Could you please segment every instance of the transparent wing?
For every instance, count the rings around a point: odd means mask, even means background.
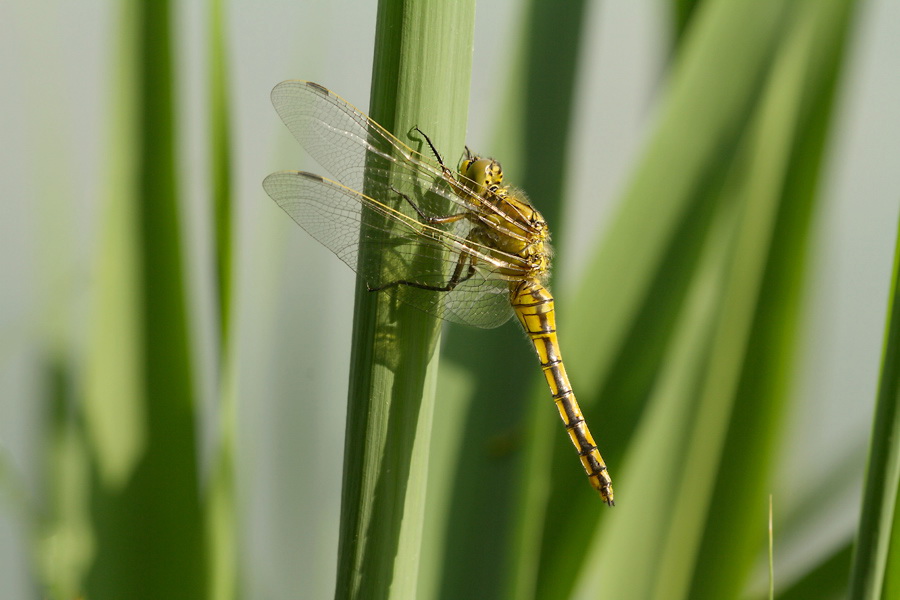
[[[522,259],[476,243],[466,239],[471,226],[468,220],[462,219],[438,228],[421,223],[403,199],[395,208],[328,179],[306,172],[287,171],[270,174],[262,183],[266,191],[299,225],[362,276],[371,289],[401,280],[432,287],[446,286],[462,261],[466,274],[471,264],[475,272],[450,291],[428,291],[405,285],[390,287],[386,291],[401,301],[442,319],[485,328],[500,326],[513,314],[509,299],[509,282],[528,270]],[[364,209],[372,212],[363,219]]]
[[[475,194],[459,193],[465,184],[451,184],[464,178],[458,175],[447,177],[437,162],[412,149],[341,97],[318,84],[306,81],[292,80],[279,83],[271,93],[272,102],[280,117],[297,140],[337,181],[350,188],[372,194],[373,185],[382,188],[392,186],[407,195],[426,188],[432,192],[419,206],[429,216],[447,215],[447,207],[454,204],[465,210],[495,210],[492,206],[485,207]]]

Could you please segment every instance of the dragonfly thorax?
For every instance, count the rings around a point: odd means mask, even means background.
[[[529,202],[526,195],[520,190],[507,186],[500,186],[486,196],[487,200],[493,205],[506,226],[515,237],[521,237],[528,247],[538,243],[549,242],[549,229],[542,215]]]
[[[482,197],[483,201],[491,207],[492,211],[485,211],[478,217],[482,225],[480,235],[487,244],[502,251],[522,258],[527,265],[530,276],[543,280],[549,272],[552,253],[549,238],[549,230],[541,214],[531,206],[526,197],[520,190],[506,186],[501,186]]]
[[[530,203],[523,191],[502,184],[503,178],[503,171],[499,162],[494,159],[480,157],[471,153],[467,147],[465,158],[460,162],[459,173],[468,180],[474,193],[486,205],[494,209],[482,219],[494,229],[495,235],[490,236],[505,251],[522,256],[528,256],[544,253],[543,245],[549,241],[549,230],[542,216]]]

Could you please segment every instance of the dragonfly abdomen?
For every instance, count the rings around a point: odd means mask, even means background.
[[[571,387],[561,355],[556,330],[554,300],[545,286],[535,279],[528,279],[520,282],[512,292],[510,301],[521,324],[534,346],[540,360],[543,372],[560,415],[569,436],[578,453],[591,484],[598,492],[605,503],[613,505],[613,490],[606,466],[589,430]]]

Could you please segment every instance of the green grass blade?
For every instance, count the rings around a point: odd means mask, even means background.
[[[458,508],[455,503],[459,495],[458,472],[467,465],[460,457],[466,454],[466,438],[460,433],[465,430],[466,414],[470,407],[464,402],[456,402],[460,398],[471,398],[475,393],[475,381],[468,372],[449,361],[442,361],[438,381],[439,392],[435,409],[434,422],[440,424],[433,431],[429,465],[428,508],[426,512],[425,537],[417,598],[427,599],[445,597],[448,575],[452,573],[451,550],[455,550],[449,542],[461,539],[452,528],[453,521],[450,517],[455,514]],[[467,589],[482,588],[483,583],[476,571],[468,580]],[[475,538],[478,532],[470,531],[468,537]]]
[[[234,269],[232,259],[232,214],[233,210],[231,176],[231,135],[229,121],[230,114],[224,13],[225,9],[221,0],[210,0],[209,79],[210,93],[210,135],[212,198],[214,213],[216,276],[216,289],[218,296],[219,327],[222,347],[228,347],[231,315],[231,276]]]
[[[692,17],[696,14],[702,3],[700,0],[671,0],[671,9],[673,13],[673,23],[676,36],[679,38],[683,37],[691,22]]]
[[[552,231],[556,235],[561,234],[562,192],[566,180],[569,161],[569,141],[573,127],[573,114],[580,52],[587,12],[584,0],[568,2],[565,10],[559,10],[559,4],[551,0],[534,0],[530,7],[527,27],[523,41],[525,48],[525,68],[520,82],[516,82],[519,102],[523,103],[522,118],[515,126],[522,133],[521,160],[504,161],[515,176],[513,180],[539,203],[539,209],[548,223],[557,224]],[[566,31],[565,40],[560,39],[559,31]]]
[[[235,598],[239,583],[237,524],[235,488],[236,401],[234,352],[231,346],[230,324],[232,320],[231,288],[233,271],[232,248],[233,237],[232,222],[233,206],[232,197],[230,109],[229,103],[225,27],[225,8],[221,0],[211,0],[209,4],[209,57],[211,181],[214,222],[214,248],[217,300],[219,351],[219,425],[217,443],[210,470],[209,487],[206,497],[208,546],[210,550],[210,596],[217,600],[230,600]]]
[[[672,489],[673,516],[663,552],[653,598],[691,597],[691,574],[701,548],[708,510],[712,504],[719,468],[724,456],[730,419],[735,412],[743,374],[756,329],[757,305],[766,286],[766,264],[774,243],[784,183],[802,94],[802,75],[810,45],[798,34],[778,57],[756,121],[750,131],[746,155],[739,158],[736,165],[737,185],[730,190],[736,193],[742,213],[723,294],[721,314],[711,343],[707,374],[698,387],[699,396],[698,411],[693,424],[694,436],[685,446],[683,478]],[[754,451],[754,471],[743,474],[757,486],[749,492],[760,501],[758,510],[744,512],[743,521],[758,515],[758,530],[764,531],[764,489],[760,489],[760,474],[766,474],[766,454]],[[699,567],[707,580],[700,583],[714,589],[719,585],[741,586],[741,578],[725,581],[716,573],[709,573],[708,562]],[[740,554],[735,562],[745,569],[747,563]],[[705,589],[696,598],[723,597],[708,594]],[[731,575],[726,560],[721,569]]]
[[[775,592],[774,543],[774,531],[772,494],[769,495],[768,514],[768,597],[769,600],[774,600]]]
[[[898,234],[885,335],[880,378],[867,471],[862,511],[854,554],[849,597],[854,600],[889,598],[900,590],[900,569],[897,558],[900,554],[897,543],[897,497],[900,490],[900,433],[900,345],[900,236]]]
[[[440,326],[433,318],[408,307],[391,307],[386,295],[369,293],[363,282],[358,282],[348,409],[336,598],[412,598],[417,591],[427,482],[428,448],[432,417],[436,370],[435,351]],[[423,142],[409,133],[416,124],[441,148],[446,148],[446,160],[454,162],[456,149],[463,148],[468,99],[474,19],[474,2],[447,3],[436,0],[413,1],[384,0],[379,4],[370,116],[415,147]]]
[[[629,488],[617,488],[620,501],[614,514],[598,510],[561,476],[554,482],[545,529],[543,570],[536,596],[562,593],[576,583],[586,596],[601,585],[614,597],[633,593],[649,580],[628,574],[653,572],[657,597],[728,597],[741,587],[756,546],[753,531],[765,534],[764,489],[756,516],[748,508],[751,492],[764,485],[785,392],[783,383],[795,334],[795,315],[803,271],[806,236],[846,23],[847,3],[831,4],[818,14],[812,3],[783,14],[785,4],[722,2],[702,5],[681,48],[659,128],[603,246],[575,310],[560,311],[567,361],[587,416],[610,464],[641,417],[642,398],[656,380],[655,394],[683,407],[668,417],[671,430],[652,428],[658,417],[648,412],[646,428],[657,432],[646,444],[660,446],[654,451],[637,447],[626,466],[645,465],[639,476],[657,483],[638,486],[632,506],[622,506]],[[683,381],[697,378],[694,394],[689,384],[677,393],[654,375],[664,357],[668,367],[684,356],[667,348],[698,259],[705,252],[733,254],[732,275],[722,288],[721,312],[707,345],[717,350],[684,363]],[[737,244],[698,250],[711,218],[737,199],[742,204],[740,226],[733,236]],[[705,539],[707,504],[713,502],[711,517],[732,510],[741,526],[724,537]],[[723,556],[723,548],[744,553],[720,575],[708,573],[709,562]],[[563,474],[571,451],[559,442],[552,472]],[[598,541],[597,554],[578,552],[593,534]],[[606,399],[601,417],[589,407],[599,393]],[[601,518],[618,522],[613,531],[591,527]],[[729,73],[713,87],[706,84],[711,73]],[[689,576],[699,551],[697,589]],[[766,113],[751,118],[761,94]],[[634,552],[635,539],[645,539],[648,547]],[[728,445],[746,439],[742,453]],[[716,495],[719,484],[734,493]],[[667,516],[651,520],[649,509]],[[647,451],[659,464],[646,463]],[[694,327],[709,327],[701,318]]]
[[[900,592],[900,504],[895,496],[894,501],[894,512],[892,521],[890,527],[890,541],[885,569],[885,574],[884,587],[882,597],[887,598],[896,597]]]
[[[678,53],[655,129],[618,210],[574,298],[559,301],[561,339],[574,388],[615,481],[627,440],[632,436],[672,335],[718,202],[717,194],[745,123],[756,99],[775,44],[782,30],[783,3],[741,1],[704,3]],[[553,480],[544,527],[539,597],[572,589],[586,548],[599,520],[611,518],[630,494],[627,489],[616,488],[621,500],[613,511],[600,511],[595,496],[583,493],[584,482],[572,477],[572,450],[560,439],[554,442]],[[709,86],[713,74],[725,72],[732,75]],[[535,513],[523,522],[543,518]],[[534,435],[559,435],[548,430]],[[529,472],[543,470],[536,464]]]
[[[47,424],[47,444],[44,450],[47,480],[46,499],[42,506],[44,517],[38,561],[45,589],[52,590],[54,598],[76,597],[83,588],[84,575],[92,554],[89,517],[90,459],[83,428],[76,423],[69,408],[77,396],[77,388],[70,367],[60,359],[46,361],[47,385],[45,403],[50,417]],[[32,498],[27,498],[26,488],[20,474],[14,473],[5,460],[0,460],[0,488],[9,499],[16,500],[24,522],[36,523],[41,521],[35,511],[38,507]],[[6,479],[12,475],[20,475],[16,479]]]
[[[693,434],[693,422],[699,409],[697,388],[705,373],[709,361],[710,347],[722,309],[721,297],[729,264],[729,241],[734,239],[739,225],[738,212],[734,207],[726,207],[717,214],[710,227],[692,285],[688,289],[682,312],[672,336],[671,347],[647,407],[647,415],[635,434],[631,451],[621,467],[619,490],[628,490],[629,502],[617,504],[615,513],[595,536],[592,546],[580,557],[571,556],[582,570],[574,584],[573,597],[590,597],[590,589],[601,584],[609,596],[651,598],[657,577],[639,577],[640,573],[659,573],[666,532],[672,525],[672,495],[667,488],[676,486],[678,474],[682,472],[685,448]],[[601,583],[596,580],[601,573],[608,574]],[[629,552],[619,551],[625,545]]]
[[[140,358],[140,422],[142,444],[129,471],[111,478],[98,469],[92,501],[96,554],[85,588],[90,598],[136,598],[205,597],[207,585],[204,522],[200,503],[192,363],[189,350],[175,167],[175,124],[173,118],[173,83],[169,7],[167,2],[139,2],[128,13],[123,30],[133,33],[137,51],[126,54],[136,62],[128,66],[136,71],[135,148],[132,155],[136,194],[113,198],[117,210],[126,210],[131,221],[121,234],[134,234],[133,254],[106,258],[113,261],[134,258],[134,262],[120,269],[132,275],[135,293],[131,313],[137,316],[135,339],[126,341]],[[130,389],[120,389],[116,399],[113,387],[105,387],[105,402],[131,402]],[[116,363],[94,365],[95,373],[115,375]],[[108,348],[94,357],[111,355],[116,349]],[[109,446],[96,446],[96,452],[108,451]],[[123,437],[131,432],[126,426],[120,433]],[[103,418],[96,411],[89,418]],[[99,465],[106,459],[96,456]]]
[[[764,517],[765,493],[770,485],[783,414],[791,399],[791,375],[794,371],[795,346],[802,320],[801,304],[806,272],[810,224],[818,208],[818,186],[833,115],[834,100],[854,2],[843,1],[808,3],[794,17],[792,31],[779,51],[779,63],[789,63],[782,72],[794,69],[780,79],[774,71],[770,88],[784,99],[775,110],[784,113],[786,137],[779,142],[777,129],[767,130],[763,156],[781,153],[783,164],[782,189],[772,191],[780,196],[778,214],[740,378],[728,432],[724,447],[690,595],[694,598],[720,598],[739,594],[756,558],[761,555],[765,544]],[[727,554],[731,558],[712,573],[703,567]]]

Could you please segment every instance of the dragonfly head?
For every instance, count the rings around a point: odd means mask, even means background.
[[[465,158],[461,162],[459,168],[459,173],[476,184],[476,192],[482,194],[495,191],[502,184],[503,174],[502,169],[499,162],[493,159],[479,157],[471,154],[467,147],[467,153]]]

